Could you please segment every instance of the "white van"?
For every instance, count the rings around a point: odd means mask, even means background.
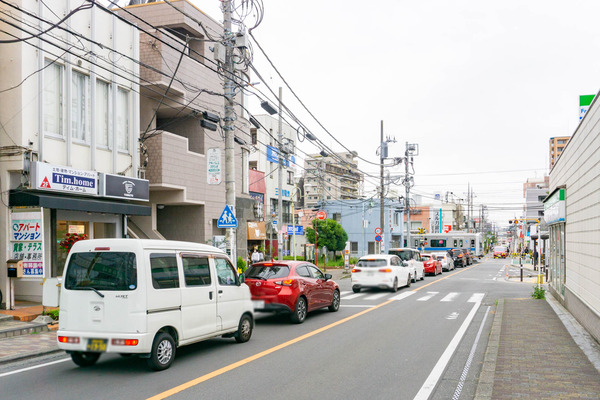
[[[225,253],[215,247],[194,243],[171,241],[127,239],[98,239],[78,241],[72,248],[66,261],[60,300],[59,329],[57,333],[58,347],[68,352],[78,366],[92,366],[103,353],[108,352],[145,357],[151,369],[160,370],[168,368],[173,361],[177,347],[219,336],[234,337],[237,342],[245,342],[250,339],[254,325],[253,306],[249,289]]]

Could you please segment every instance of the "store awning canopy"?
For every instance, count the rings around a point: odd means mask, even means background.
[[[146,205],[140,205],[131,203],[108,200],[102,200],[94,198],[89,198],[68,196],[43,193],[27,190],[21,191],[12,189],[9,193],[9,206],[14,207],[25,206],[55,209],[81,211],[98,213],[121,214],[126,215],[151,216],[151,207]]]

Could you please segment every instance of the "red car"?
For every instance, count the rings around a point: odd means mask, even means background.
[[[425,273],[435,275],[442,274],[442,263],[434,256],[430,254],[422,254],[421,257],[422,262],[423,260]]]
[[[340,301],[340,290],[338,284],[332,280],[331,274],[325,274],[313,264],[305,261],[285,261],[262,262],[253,264],[244,272],[245,282],[250,288],[255,311],[282,313],[291,313],[291,320],[295,323],[302,323],[305,319],[308,312],[327,306],[331,312],[339,311]]]

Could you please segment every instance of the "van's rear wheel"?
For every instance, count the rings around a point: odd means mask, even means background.
[[[88,367],[94,365],[100,357],[100,353],[86,352],[72,352],[71,357],[74,363],[81,367]]]
[[[170,367],[175,357],[175,343],[171,335],[165,332],[159,332],[155,337],[152,347],[150,356],[147,360],[147,363],[150,368],[157,371],[164,370]]]
[[[240,320],[238,330],[234,337],[237,343],[242,343],[247,342],[251,338],[253,327],[252,319],[247,315],[243,315]]]

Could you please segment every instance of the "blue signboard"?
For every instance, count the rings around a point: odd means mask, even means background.
[[[278,148],[271,146],[267,145],[267,161],[278,164],[279,162],[279,152]],[[291,154],[289,162],[285,157],[282,161],[282,165],[289,167],[290,165],[294,166],[295,164],[295,156]]]
[[[294,225],[288,225],[287,228],[287,234],[290,235],[304,235],[304,227],[300,225],[292,226]]]

